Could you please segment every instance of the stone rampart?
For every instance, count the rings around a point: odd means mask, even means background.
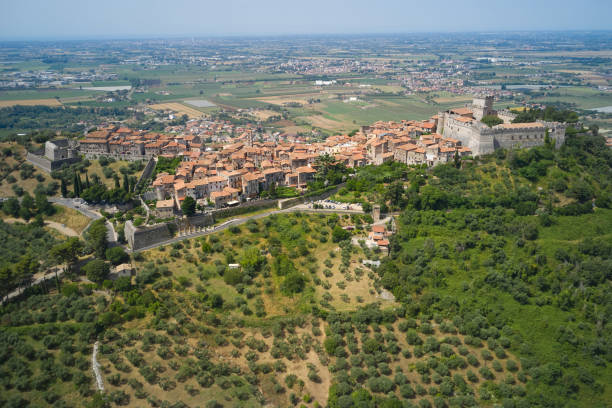
[[[158,224],[151,226],[144,226],[138,227],[134,226],[132,222],[128,220],[125,225],[124,231],[126,239],[132,250],[137,250],[170,239],[172,235],[166,223]]]
[[[76,157],[58,160],[52,161],[47,158],[43,156],[28,152],[26,158],[27,161],[38,167],[44,171],[49,173],[57,169],[61,168],[64,164],[68,164],[68,165],[79,162],[81,158]]]
[[[145,167],[143,171],[136,184],[136,189],[140,186],[142,182],[147,180],[150,177],[154,170],[156,165],[156,161],[152,158],[150,158]]]

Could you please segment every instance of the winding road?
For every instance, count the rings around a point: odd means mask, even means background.
[[[75,210],[79,212],[92,220],[92,222],[98,219],[102,218],[102,216],[99,212],[92,210],[90,206],[85,203],[85,202],[78,199],[74,199],[59,197],[53,197],[49,198],[50,202],[64,206]],[[107,220],[105,224],[107,229],[107,239],[109,243],[109,246],[113,246],[117,245],[117,235],[113,227],[112,223]],[[89,224],[85,229],[86,230],[89,228]]]

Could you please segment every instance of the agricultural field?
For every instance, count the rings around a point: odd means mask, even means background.
[[[62,103],[57,99],[27,99],[23,100],[0,100],[0,108],[5,107],[18,105],[25,106],[34,106],[38,105],[47,106],[62,106]]]
[[[0,102],[6,104],[12,101],[18,101],[25,104],[27,100],[38,101],[49,101],[44,104],[49,104],[51,99],[61,102],[63,99],[76,98],[80,98],[87,99],[93,97],[97,94],[95,91],[90,91],[68,88],[47,89],[43,88],[41,89],[32,90],[6,91],[0,91]],[[6,107],[11,105],[2,105]],[[57,106],[55,105],[47,105],[50,106]]]
[[[165,111],[169,110],[174,112],[179,115],[187,115],[188,117],[193,119],[202,117],[203,112],[191,107],[187,106],[183,103],[171,102],[167,102],[169,103],[164,103],[149,105],[149,107],[156,110]]]

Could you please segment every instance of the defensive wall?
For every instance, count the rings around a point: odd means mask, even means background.
[[[49,173],[60,168],[65,164],[69,165],[80,161],[80,157],[69,158],[58,160],[52,161],[46,157],[38,154],[28,152],[26,156],[26,160],[39,168],[45,172]]]
[[[328,188],[327,190],[314,195],[297,197],[284,200],[273,199],[252,201],[235,207],[231,207],[215,210],[202,214],[198,214],[191,217],[178,218],[173,221],[158,224],[150,226],[141,226],[137,227],[130,221],[126,221],[124,230],[126,239],[132,250],[136,250],[169,240],[175,231],[180,235],[196,232],[201,229],[211,226],[218,220],[251,212],[266,209],[278,208],[283,209],[309,201],[315,201],[327,198],[336,192],[346,184],[342,184]]]
[[[544,127],[519,127],[517,128],[496,126],[491,127],[479,122],[463,122],[445,112],[442,119],[442,133],[444,137],[458,139],[465,146],[471,149],[474,156],[491,153],[500,148],[512,149],[513,148],[528,148],[543,145],[548,131],[549,137],[555,141],[555,147],[558,148],[565,142],[565,131],[568,124],[555,122],[536,121]]]
[[[154,170],[156,165],[156,162],[154,158],[150,158],[145,167],[141,175],[137,181],[135,188],[136,189],[140,186],[142,182],[146,180],[150,177]]]
[[[172,235],[166,223],[158,224],[151,226],[141,226],[137,227],[133,225],[132,221],[128,220],[125,224],[124,231],[126,240],[133,250],[135,250],[162,242],[172,238]]]

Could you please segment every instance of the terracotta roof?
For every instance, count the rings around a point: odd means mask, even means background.
[[[160,209],[161,208],[173,208],[174,206],[174,201],[173,199],[169,199],[167,200],[161,200],[157,201],[156,206],[156,208]]]
[[[451,109],[451,112],[457,114],[464,116],[463,115],[473,114],[473,112],[470,108],[464,107],[460,108],[457,108]]]

